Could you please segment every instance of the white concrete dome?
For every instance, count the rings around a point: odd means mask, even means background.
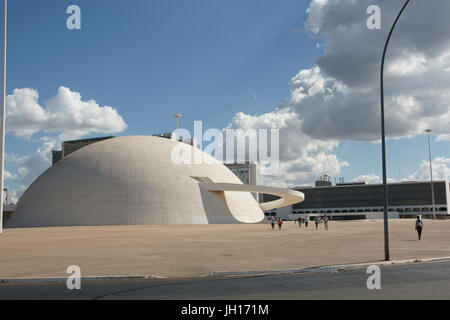
[[[25,192],[17,204],[17,209],[8,222],[7,227],[77,226],[94,225],[186,224],[229,223],[251,223],[260,222],[265,216],[250,192],[221,191],[210,191],[202,188],[202,179],[216,183],[242,184],[240,180],[224,165],[202,151],[187,144],[159,137],[145,136],[129,136],[110,139],[88,145],[70,154],[45,171]],[[173,149],[176,145],[185,152],[190,152],[207,160],[209,164],[174,164],[171,155]]]

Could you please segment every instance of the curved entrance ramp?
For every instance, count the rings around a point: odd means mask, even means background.
[[[254,192],[274,195],[281,198],[275,200],[262,203],[258,203],[262,210],[269,210],[287,206],[293,204],[298,203],[304,201],[304,193],[290,189],[284,188],[273,187],[253,185],[229,183],[217,183],[213,182],[210,178],[206,177],[192,177],[199,182],[202,188],[211,192],[222,192],[226,191],[239,192]]]

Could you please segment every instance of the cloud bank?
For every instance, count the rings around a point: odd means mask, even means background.
[[[13,94],[6,97],[6,130],[18,137],[29,138],[34,134],[39,132],[48,133],[63,133],[68,136],[77,136],[100,132],[118,132],[122,131],[126,128],[126,124],[116,110],[109,106],[99,106],[95,100],[82,101],[80,93],[71,91],[68,87],[60,87],[55,96],[46,101],[44,108],[38,103],[39,97],[37,90],[28,88],[14,89]]]
[[[13,94],[6,97],[6,131],[19,138],[30,139],[35,135],[40,135],[41,145],[33,155],[19,156],[15,154],[6,155],[6,161],[14,164],[18,168],[16,173],[7,172],[4,178],[17,183],[18,188],[11,192],[13,198],[17,199],[20,195],[51,163],[51,154],[52,150],[60,149],[60,145],[62,141],[80,138],[93,133],[111,134],[121,132],[127,128],[126,123],[116,110],[109,106],[101,106],[94,100],[83,101],[80,93],[72,91],[65,87],[60,87],[55,96],[46,101],[43,107],[39,102],[39,96],[37,90],[29,88],[14,89]]]
[[[272,112],[257,116],[238,113],[229,125],[235,128],[263,128],[269,124],[280,126],[280,150],[282,161],[280,174],[271,178],[274,183],[285,181],[289,185],[309,184],[317,177],[323,174],[337,175],[347,162],[338,160],[332,152],[342,141],[354,141],[377,142],[381,136],[379,87],[379,70],[382,51],[387,34],[402,4],[398,1],[381,1],[382,30],[369,30],[365,22],[369,16],[366,12],[368,6],[375,3],[371,0],[313,0],[307,10],[308,16],[305,26],[311,36],[317,39],[324,51],[310,68],[299,71],[289,82],[290,97]],[[426,128],[432,128],[439,140],[449,140],[450,134],[450,38],[447,33],[450,28],[450,3],[437,0],[411,2],[398,24],[391,41],[386,59],[385,72],[385,110],[386,132],[388,138],[411,137],[423,133]],[[378,180],[373,176],[361,176],[371,182]]]

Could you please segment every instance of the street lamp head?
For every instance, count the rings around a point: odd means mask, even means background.
[[[429,129],[426,129],[425,132],[427,133],[429,133],[433,130]]]

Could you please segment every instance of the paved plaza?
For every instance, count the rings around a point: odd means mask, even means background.
[[[268,224],[204,225],[164,225],[130,226],[74,227],[6,229],[0,236],[0,278],[67,277],[66,270],[69,265],[79,265],[83,276],[150,275],[165,277],[194,277],[206,275],[214,272],[298,268],[379,261],[383,259],[383,220],[370,221],[330,222],[328,232],[321,223],[317,231],[312,222],[307,229],[292,222],[285,222],[280,232],[277,226],[273,232]],[[390,220],[391,260],[432,258],[450,255],[450,220],[424,220],[423,240],[418,241],[414,228],[414,220]]]

